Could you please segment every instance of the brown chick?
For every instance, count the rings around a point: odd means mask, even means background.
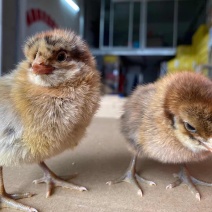
[[[194,185],[205,185],[212,186],[212,185],[201,181],[191,176],[187,170],[186,163],[204,160],[210,156],[212,151],[212,81],[201,75],[187,72],[183,72],[166,76],[153,84],[149,84],[144,86],[139,86],[129,98],[126,103],[124,109],[124,113],[121,119],[121,129],[134,155],[129,167],[124,175],[117,180],[108,182],[108,184],[117,183],[123,181],[134,183],[139,189],[138,194],[142,195],[142,190],[138,182],[145,182],[151,185],[155,185],[154,182],[145,180],[136,174],[135,168],[137,156],[146,157],[165,163],[181,164],[181,170],[178,175],[174,176],[178,178],[175,182],[167,186],[167,188],[172,188],[181,184],[182,182],[187,184],[198,200],[200,200],[200,194]]]
[[[37,211],[36,209],[17,203],[14,199],[32,196],[28,193],[24,194],[7,194],[4,188],[2,170],[2,166],[7,166],[25,164],[38,163],[44,172],[44,177],[33,182],[47,184],[47,197],[51,195],[53,187],[59,186],[82,191],[87,189],[64,181],[50,170],[43,161],[64,151],[76,147],[85,133],[86,129],[98,107],[100,98],[100,77],[95,65],[95,61],[84,41],[72,31],[62,30],[58,29],[37,34],[26,42],[24,49],[26,59],[18,65],[16,70],[9,74],[0,78],[0,118],[2,121],[0,125],[1,134],[0,139],[0,197],[1,207],[9,207],[25,211]]]

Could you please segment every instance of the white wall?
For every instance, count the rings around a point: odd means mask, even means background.
[[[71,28],[77,32],[79,31],[79,23],[78,14],[80,13],[75,12],[67,3],[65,0],[28,0],[27,3],[27,11],[31,10],[32,9],[39,9],[46,12],[56,23],[59,27],[64,28]],[[33,24],[29,27],[27,29],[27,35],[30,35],[35,32],[44,30],[50,28],[43,22],[40,21],[35,24]]]

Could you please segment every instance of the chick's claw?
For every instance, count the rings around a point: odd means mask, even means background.
[[[33,183],[37,184],[41,183],[45,183],[47,184],[47,188],[46,197],[48,198],[53,193],[53,189],[56,187],[59,187],[71,189],[81,191],[86,191],[88,190],[84,187],[80,186],[67,182],[63,179],[59,177],[50,170],[44,162],[40,163],[40,165],[41,169],[42,168],[44,172],[44,176],[41,178],[37,180],[34,180]],[[77,174],[70,176],[69,175],[69,179],[75,177],[76,175]],[[68,178],[66,177],[65,177],[66,179]]]
[[[109,181],[105,184],[110,185],[115,184],[123,182],[127,182],[132,184],[136,186],[137,189],[138,187],[138,192],[136,193],[140,196],[143,196],[143,193],[141,187],[138,182],[135,176],[131,171],[132,170],[128,170],[124,175],[112,181]]]
[[[46,183],[47,185],[47,190],[46,197],[52,196],[50,195],[53,193],[53,189],[56,187],[61,187],[65,188],[72,189],[80,191],[84,191],[88,190],[84,187],[75,185],[76,184],[69,183],[63,180],[58,177],[54,176],[44,176],[44,177],[37,180],[34,180],[33,183],[37,184],[42,183]]]
[[[39,212],[36,209],[32,208],[29,206],[27,206],[16,201],[16,200],[24,198],[28,198],[34,196],[35,194],[28,193],[24,193],[8,194],[5,189],[4,185],[3,174],[3,169],[0,165],[0,209],[3,208],[9,208],[16,209],[21,211],[32,212]]]
[[[178,180],[177,180],[174,182],[166,186],[166,189],[171,189],[180,185],[182,182],[179,178]]]
[[[143,194],[142,189],[138,181],[146,183],[150,185],[157,185],[152,181],[150,181],[143,178],[136,174],[136,167],[135,169],[137,156],[136,154],[132,159],[130,164],[126,172],[119,178],[115,180],[107,182],[106,184],[110,185],[122,182],[126,182],[130,183],[134,185],[139,189],[137,193],[140,196],[144,195]]]
[[[7,196],[6,194],[4,195],[0,195],[0,206],[1,210],[3,208],[10,208],[22,211],[29,212],[39,212],[36,209],[17,202],[14,199],[19,199],[21,198],[30,197],[32,196],[28,196],[24,194],[22,196],[19,194],[9,195]],[[7,197],[9,196],[13,197],[15,198],[13,199],[13,198]]]
[[[194,184],[197,185],[207,186],[212,187],[212,183],[208,183],[197,179],[191,176],[191,179]]]
[[[143,182],[151,186],[156,186],[156,183],[152,181],[147,180],[143,178],[136,174],[136,179],[141,182]]]
[[[29,198],[35,195],[37,195],[32,193],[26,192],[28,193],[22,193],[8,194],[9,196],[10,197],[15,200],[26,198]]]
[[[178,179],[174,182],[170,184],[166,187],[166,189],[170,189],[180,185],[182,183],[186,184],[191,191],[200,202],[201,197],[200,194],[195,185],[212,186],[212,183],[208,183],[203,181],[201,181],[191,176],[188,171],[186,167],[184,165],[184,168],[183,166],[178,174],[174,174],[174,177]]]

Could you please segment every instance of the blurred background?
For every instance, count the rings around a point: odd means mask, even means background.
[[[49,29],[58,28],[70,28],[86,40],[94,56],[96,57],[98,69],[101,73],[103,82],[102,91],[103,94],[114,94],[119,97],[128,96],[137,85],[152,82],[167,73],[185,70],[198,72],[202,72],[210,78],[212,75],[212,30],[211,26],[212,20],[212,0],[73,0],[1,0],[0,6],[1,14],[0,20],[1,54],[0,60],[1,74],[9,73],[19,61],[23,59],[22,47],[26,38],[37,32]]]

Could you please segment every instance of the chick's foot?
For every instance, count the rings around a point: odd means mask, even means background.
[[[14,200],[18,199],[25,198],[33,196],[32,194],[27,193],[25,194],[1,194],[0,197],[0,208],[10,208],[22,211],[29,212],[39,212],[36,209],[17,202],[17,201]]]
[[[130,164],[128,168],[124,174],[125,175],[123,175],[117,179],[112,181],[107,182],[108,185],[110,185],[123,182],[127,182],[132,184],[137,188],[139,189],[137,193],[141,196],[143,195],[142,189],[139,183],[139,182],[143,182],[148,184],[151,185],[157,185],[152,181],[150,181],[143,178],[136,174],[135,163],[136,165],[136,160],[137,156],[134,156],[132,159]]]
[[[212,183],[208,183],[203,181],[201,181],[191,176],[186,166],[182,166],[180,172],[178,174],[174,174],[174,177],[178,179],[174,182],[170,184],[166,187],[166,189],[170,189],[180,185],[182,183],[186,184],[191,191],[200,202],[201,197],[200,194],[200,193],[196,187],[195,185],[212,186]]]
[[[26,193],[20,194],[22,193],[12,194],[8,194],[5,190],[3,178],[3,170],[1,166],[0,169],[0,209],[5,208],[9,208],[16,209],[21,211],[30,212],[38,212],[37,210],[29,206],[27,206],[23,204],[19,203],[16,201],[15,200],[19,199],[26,198],[34,196],[35,195],[30,193]]]
[[[47,188],[46,197],[49,197],[53,193],[53,189],[56,187],[60,187],[77,190],[80,191],[86,191],[87,189],[85,187],[79,186],[76,185],[65,181],[65,180],[59,177],[54,173],[50,170],[44,162],[43,162],[39,164],[41,168],[42,168],[44,172],[44,176],[41,178],[37,180],[34,180],[33,183],[37,184],[41,183],[45,183],[47,184]]]

